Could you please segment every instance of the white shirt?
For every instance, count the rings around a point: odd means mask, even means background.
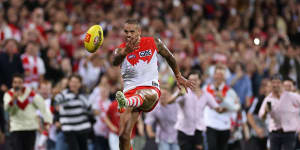
[[[243,111],[239,113],[238,112],[233,114],[232,118],[231,119],[232,124],[231,127],[233,131],[231,134],[231,136],[229,140],[229,143],[233,143],[238,140],[241,140],[243,137],[243,124],[247,123],[247,118],[246,113],[247,112]]]
[[[190,90],[189,90],[187,94],[176,99],[178,106],[177,121],[174,128],[183,132],[188,135],[194,135],[196,130],[203,131],[207,130],[206,129],[205,123],[203,112],[205,107],[208,106],[213,109],[218,107],[219,106],[214,99],[212,95],[206,92],[204,92],[198,97],[195,93]]]
[[[13,36],[12,32],[7,24],[2,24],[4,25],[0,26],[0,36],[2,33],[4,37],[3,38],[5,39],[1,39],[3,37],[0,37],[0,41],[2,40],[5,41],[6,39],[10,39],[14,37]]]
[[[55,124],[51,124],[49,130],[49,138],[54,141],[56,141],[56,128]],[[51,103],[52,99],[50,98],[48,98],[44,100],[46,108],[47,110],[48,108],[50,113],[51,111]],[[36,114],[42,118],[42,115],[40,111],[40,110],[35,111],[38,113]]]
[[[106,117],[106,113],[111,103],[112,102],[108,99],[104,100],[101,99],[100,90],[102,90],[98,87],[96,88],[95,88],[89,98],[89,102],[91,102],[93,111],[94,110],[96,110],[100,111],[100,114],[97,116],[95,116],[96,122],[93,127],[95,135],[106,137],[108,137],[109,131],[109,129],[105,123],[103,119]]]
[[[93,62],[88,62],[86,67],[83,66],[85,65],[83,65],[86,60],[84,60],[80,62],[79,69],[79,74],[82,78],[83,80],[83,84],[89,89],[93,88],[97,83],[101,70],[101,68],[100,67],[96,67],[91,63]]]
[[[51,113],[48,108],[46,108],[44,100],[40,95],[35,93],[34,91],[29,88],[25,88],[25,89],[22,95],[18,97],[18,99],[15,103],[12,99],[13,97],[14,89],[11,89],[5,93],[3,100],[4,100],[4,110],[7,111],[10,117],[10,131],[20,131],[37,130],[39,127],[39,123],[37,119],[36,120],[37,115],[36,110],[40,110],[41,113],[45,122],[50,123],[52,123],[52,119],[53,115]]]
[[[228,111],[221,113],[216,112],[215,110],[208,107],[205,108],[204,115],[204,119],[207,127],[210,127],[219,130],[229,130],[231,125],[230,119],[235,112],[240,108],[239,100],[237,95],[232,88],[230,88],[226,91],[224,99],[220,104],[221,107],[225,107]],[[208,85],[214,92],[215,90],[215,88],[213,84],[209,84],[203,87],[203,88],[206,92],[210,91],[208,89]],[[221,90],[225,88],[225,84],[224,83],[220,85],[219,89]],[[215,100],[217,99],[214,96]]]
[[[267,103],[270,102],[271,104],[271,110],[269,114],[270,116],[268,122],[269,120],[269,130],[270,132],[275,131],[281,129],[285,132],[296,131],[300,131],[299,123],[300,121],[299,112],[300,114],[300,95],[296,93],[285,91],[280,95],[280,98],[275,97],[272,93],[267,96],[264,100],[262,105],[259,111],[259,117],[262,118],[265,113]]]
[[[39,80],[39,78],[40,76],[45,74],[46,70],[45,71],[45,66],[43,60],[38,56],[32,56],[25,53],[21,57],[24,70],[29,72],[30,74],[24,78],[25,86],[32,87],[30,88],[36,89],[38,88]]]

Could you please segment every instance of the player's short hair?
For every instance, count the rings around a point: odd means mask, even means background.
[[[7,39],[5,40],[3,45],[5,45],[2,47],[5,47],[8,43],[12,41],[17,47],[18,48],[19,48],[19,44],[17,40],[13,39]]]
[[[224,76],[227,68],[223,65],[221,64],[217,64],[215,67],[215,71],[213,72],[216,72],[218,70],[222,70],[224,72]]]
[[[272,76],[271,79],[272,80],[278,80],[283,81],[283,79],[282,75],[278,74],[276,74]]]
[[[220,73],[221,71],[224,76],[226,75],[226,69],[227,69],[225,65],[219,64],[218,63],[215,67],[214,73],[216,73],[219,69]]]
[[[29,41],[28,40],[27,45],[31,44],[35,46],[39,46],[39,44],[35,41],[31,41],[33,40]]]
[[[82,77],[80,75],[76,74],[72,74],[69,78],[69,82],[72,78],[77,78],[82,84]]]
[[[138,20],[136,19],[129,19],[124,23],[129,24],[133,24],[138,26],[139,28],[140,26],[140,24]]]
[[[14,80],[15,78],[19,78],[23,80],[24,80],[24,75],[20,73],[15,73],[14,75],[13,73],[12,80]]]
[[[217,64],[215,68],[215,70],[220,70],[218,69],[222,70],[226,70],[226,67],[225,66],[221,64]]]
[[[51,82],[47,80],[44,80],[40,82],[39,87],[40,89],[41,85],[46,85],[50,84],[52,87],[52,82]]]
[[[292,79],[290,77],[286,77],[286,79],[285,77],[283,81],[285,81],[283,82],[288,81],[290,82],[294,85],[296,85],[296,82]]]
[[[200,80],[202,76],[202,73],[198,70],[193,70],[189,73],[189,77],[191,75],[197,75]]]

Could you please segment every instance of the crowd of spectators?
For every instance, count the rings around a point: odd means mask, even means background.
[[[248,145],[260,145],[254,139],[263,139],[267,141],[267,129],[255,128],[255,121],[261,104],[266,93],[266,87],[271,76],[279,73],[286,81],[284,86],[294,92],[300,92],[300,2],[296,0],[150,0],[16,0],[0,0],[0,89],[1,105],[0,130],[0,149],[9,149],[11,145],[9,118],[9,113],[4,108],[3,96],[12,86],[13,74],[20,73],[24,75],[24,85],[41,94],[44,99],[48,99],[54,119],[52,124],[48,126],[47,142],[40,142],[44,130],[41,124],[36,144],[36,149],[54,149],[58,147],[66,149],[66,143],[71,143],[75,141],[74,135],[80,137],[81,133],[71,133],[64,135],[64,131],[74,129],[67,127],[69,123],[63,123],[56,113],[66,113],[66,107],[60,105],[64,101],[56,95],[68,94],[67,87],[76,86],[81,89],[79,93],[86,96],[87,104],[83,106],[91,125],[85,127],[90,127],[94,134],[83,135],[90,140],[86,144],[94,148],[117,146],[118,116],[116,104],[113,100],[116,91],[122,89],[122,81],[119,68],[112,65],[112,53],[123,41],[122,28],[125,21],[130,18],[139,19],[142,29],[142,36],[153,36],[161,38],[174,55],[183,75],[187,77],[192,71],[197,70],[201,72],[201,86],[211,83],[214,75],[215,65],[222,64],[226,66],[225,81],[237,94],[241,108],[237,114],[241,121],[240,125],[234,123],[230,131],[234,133],[240,126],[249,126],[250,138],[243,133],[235,139],[230,139],[232,145],[236,140],[241,141],[241,149],[246,149]],[[83,46],[83,39],[88,28],[95,24],[101,25],[104,31],[104,42],[97,52],[92,54],[87,52]],[[132,142],[137,149],[152,149],[156,148],[153,142],[154,133],[144,132],[145,114],[141,116],[134,133]],[[165,61],[161,59],[159,64],[160,80],[166,92],[173,92],[175,80],[170,69]],[[70,85],[73,76],[77,81],[79,85]],[[77,94],[74,99],[80,99]]]

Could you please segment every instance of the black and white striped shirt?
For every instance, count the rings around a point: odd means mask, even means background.
[[[262,95],[258,97],[255,97],[248,111],[248,113],[255,115],[259,116],[258,115],[259,111],[265,97],[266,96]]]
[[[55,96],[55,102],[59,107],[59,122],[61,123],[61,127],[62,131],[81,131],[85,130],[90,129],[92,125],[91,124],[89,120],[88,114],[90,106],[90,105],[87,98],[84,94],[80,94],[76,95],[73,93],[68,89],[64,90]]]

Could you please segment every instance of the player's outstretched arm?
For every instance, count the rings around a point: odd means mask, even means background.
[[[123,61],[127,54],[126,53],[124,50],[125,49],[119,48],[117,48],[113,53],[113,65],[116,66],[120,65]]]
[[[181,76],[178,65],[177,64],[174,56],[173,55],[166,46],[159,38],[155,38],[155,40],[156,46],[160,55],[165,58],[169,65],[172,69],[176,77]]]
[[[159,38],[155,38],[156,48],[157,46],[158,52],[161,56],[165,58],[175,75],[179,88],[184,87],[186,90],[187,92],[187,88],[194,88],[194,83],[184,78],[181,74],[179,70],[179,66],[177,64],[174,56],[173,55],[166,46]]]

